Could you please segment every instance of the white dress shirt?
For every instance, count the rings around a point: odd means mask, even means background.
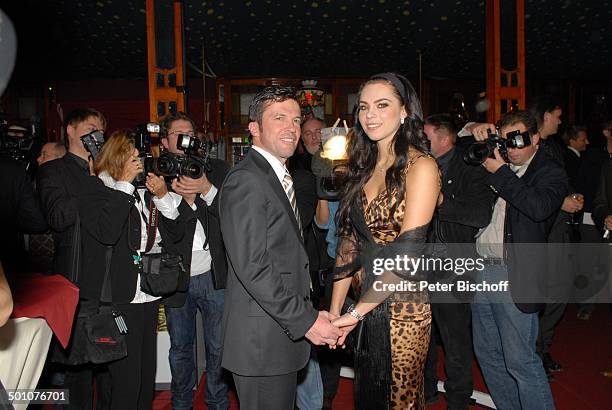
[[[147,242],[147,223],[142,215],[149,219],[149,211],[144,202],[145,189],[138,189],[138,193],[141,199],[136,201],[135,205],[139,211],[141,223],[140,247],[137,251],[138,255],[145,251]],[[104,170],[99,176],[106,186],[113,189],[121,191],[129,195],[134,195],[135,187],[130,182],[124,181],[116,181]],[[176,208],[172,209],[172,199],[168,193],[162,198],[153,197],[153,202],[160,212],[167,218],[173,220],[178,217],[178,211]],[[140,275],[138,275],[137,280],[135,297],[130,303],[144,303],[156,300],[161,298],[147,294],[140,289]],[[159,244],[161,237],[157,229],[154,244],[149,253],[160,253],[161,251]]]
[[[198,218],[196,225],[192,248],[192,256],[190,276],[196,276],[211,270],[212,260],[209,247],[204,250],[204,245],[206,241],[206,237],[203,226]],[[161,213],[162,210],[174,210],[178,213],[178,208],[183,198],[178,194],[170,191],[164,198],[169,197],[171,200],[162,206],[157,206]],[[200,194],[200,196],[206,203],[209,207],[211,205],[218,191],[218,190],[213,184],[205,196]],[[194,211],[198,209],[195,202],[191,207]]]

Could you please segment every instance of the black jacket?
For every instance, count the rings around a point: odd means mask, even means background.
[[[134,207],[135,198],[125,193],[107,188],[99,178],[89,175],[85,161],[69,153],[62,158],[45,163],[39,170],[38,185],[44,212],[54,235],[55,243],[55,257],[54,262],[55,272],[61,274],[74,281],[79,286],[81,299],[99,299],[106,266],[106,246],[116,245],[123,236],[127,237],[126,229],[128,218],[137,218],[130,227],[137,233],[136,240],[140,239],[140,226],[138,214]],[[113,302],[130,302],[134,295],[137,271],[135,266],[127,275],[125,269],[119,269],[116,261],[127,259],[128,248],[123,249],[119,246],[113,256],[112,274],[113,294]],[[71,269],[76,248],[80,251],[80,263],[76,272]],[[73,237],[78,213],[80,223],[80,243],[76,243]]]
[[[196,208],[195,212],[183,199],[179,206],[179,217],[176,222],[184,225],[184,238],[176,244],[167,244],[168,250],[182,255],[185,266],[189,273],[191,265],[193,240],[198,219],[201,223],[205,231],[207,245],[211,253],[212,263],[211,267],[215,289],[221,289],[225,288],[227,277],[227,263],[224,245],[219,222],[219,194],[218,192],[210,206],[198,195],[195,201]],[[220,190],[226,175],[229,171],[229,165],[224,161],[211,158],[211,170],[206,176],[212,184]],[[184,304],[186,297],[186,292],[178,292],[163,301],[167,306],[178,307]],[[164,228],[160,227],[160,231],[164,236]]]
[[[444,198],[443,202],[438,209],[434,222],[436,229],[436,236],[438,241],[448,243],[473,243],[478,229],[487,226],[491,219],[495,195],[486,183],[487,174],[485,169],[481,166],[472,166],[465,163],[463,159],[463,153],[456,148],[451,159],[446,172],[442,179],[442,184],[441,188]]]
[[[521,285],[534,280],[540,275],[547,270],[546,257],[541,254],[542,249],[532,246],[512,246],[512,244],[528,244],[547,243],[548,237],[564,198],[568,191],[568,178],[566,173],[560,165],[546,156],[540,148],[536,153],[524,175],[520,178],[507,166],[503,166],[496,172],[489,175],[488,182],[507,203],[504,233],[504,243],[511,284]],[[540,309],[541,305],[534,303],[517,303],[518,308],[525,312],[530,313]]]
[[[584,212],[593,212],[593,202],[600,184],[600,179],[602,167],[612,158],[607,151],[607,146],[590,146],[583,154],[579,174],[579,179],[581,183],[580,187],[580,191],[584,196]]]
[[[593,215],[596,226],[600,229],[604,229],[604,221],[607,216],[612,215],[612,158],[603,165],[601,172],[601,176],[599,180],[599,186],[594,200],[593,201]]]
[[[74,225],[77,213],[77,196],[81,188],[91,181],[86,161],[68,152],[64,157],[44,163],[38,170],[37,179],[37,187],[41,202],[42,211],[53,234],[55,248],[54,261],[54,272],[61,274],[68,278],[72,277],[77,273],[71,271]]]
[[[570,186],[578,192],[582,193],[582,190],[580,189],[581,183],[579,179],[579,173],[581,162],[581,158],[573,152],[573,151],[566,147],[564,151],[564,159],[565,169],[567,173],[569,178],[569,182]]]
[[[0,235],[0,258],[6,272],[15,270],[23,266],[27,258],[24,251],[19,245],[19,239],[18,232],[25,233],[35,233],[44,232],[48,227],[40,208],[39,200],[35,195],[24,165],[11,159],[1,157],[0,162],[0,191],[3,195],[0,205],[0,226],[2,226],[2,235]]]

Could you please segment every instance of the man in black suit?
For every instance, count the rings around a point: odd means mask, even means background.
[[[538,276],[547,271],[546,247],[534,245],[546,243],[557,213],[568,191],[567,175],[559,165],[549,159],[538,146],[539,137],[535,119],[528,112],[517,110],[505,114],[500,121],[500,131],[504,139],[510,131],[528,132],[531,137],[531,145],[521,148],[508,148],[508,165],[501,156],[499,150],[495,148],[495,158],[487,158],[482,164],[489,173],[487,181],[498,195],[490,224],[480,232],[476,242],[477,251],[484,259],[485,268],[482,272],[482,278],[491,283],[509,279],[511,292],[477,292],[472,308],[474,350],[490,392],[497,408],[552,409],[554,405],[550,389],[541,359],[536,353],[536,338],[538,334],[538,310],[543,307],[534,291],[538,289]],[[476,140],[482,141],[487,139],[487,129],[495,130],[492,124],[474,128],[473,133]],[[520,296],[519,303],[514,302]]]
[[[84,188],[90,191],[102,186],[97,178],[91,176],[91,165],[89,154],[79,138],[95,130],[104,131],[106,127],[106,120],[100,112],[91,108],[81,108],[70,112],[66,117],[64,123],[66,133],[67,153],[64,157],[44,163],[39,169],[37,177],[37,187],[41,200],[42,209],[53,234],[55,251],[53,272],[61,274],[70,279],[79,277],[80,301],[79,309],[89,306],[88,300],[92,303],[97,303],[101,278],[91,274],[91,270],[98,270],[100,264],[104,265],[104,259],[88,257],[82,258],[81,273],[73,270],[73,253],[75,245],[73,237],[78,210],[80,206],[78,198]],[[97,392],[97,408],[104,409],[110,408],[110,376],[105,367],[96,367],[87,365],[77,368],[67,368],[64,386],[70,390],[70,409],[91,409],[93,404],[92,372],[96,372]],[[94,207],[102,204],[91,204]]]
[[[292,179],[284,164],[294,152],[300,136],[301,113],[292,88],[271,86],[256,94],[249,110],[249,130],[253,138],[253,146],[244,160],[230,171],[221,190],[221,227],[229,261],[223,327],[223,348],[222,365],[233,373],[242,409],[254,409],[285,410],[294,408],[297,372],[307,364],[311,348],[306,339],[317,345],[327,344],[334,346],[342,332],[330,323],[333,318],[328,312],[316,312],[310,301],[310,286],[308,257],[304,248]]]
[[[580,191],[578,188],[581,184],[579,180],[579,173],[582,153],[586,150],[589,143],[586,127],[576,126],[571,126],[564,131],[562,135],[562,139],[566,146],[564,153],[564,159],[566,171],[568,175],[571,186],[576,188]]]
[[[481,167],[468,165],[463,159],[463,153],[455,144],[457,133],[452,117],[447,114],[437,114],[426,118],[424,131],[431,144],[431,152],[436,158],[442,173],[442,192],[444,198],[436,213],[434,220],[433,240],[438,243],[453,244],[473,244],[463,246],[459,249],[453,245],[447,250],[448,256],[460,257],[473,256],[475,236],[479,229],[486,226],[491,218],[494,194],[485,183],[486,171]],[[432,314],[439,338],[444,349],[446,374],[445,389],[448,407],[454,409],[468,409],[473,388],[471,366],[472,368],[471,314],[469,303],[431,303]],[[437,397],[437,347],[436,338],[432,336],[426,367],[426,393],[428,401],[433,402]],[[455,249],[461,254],[453,255]]]
[[[196,333],[195,319],[198,309],[202,316],[206,357],[206,400],[208,409],[229,409],[228,386],[224,379],[221,364],[221,323],[224,305],[224,292],[227,274],[227,264],[219,221],[219,198],[218,191],[229,169],[225,161],[210,158],[210,169],[201,177],[196,179],[181,175],[172,181],[172,196],[174,207],[180,213],[177,222],[185,225],[184,239],[177,244],[167,244],[168,250],[181,254],[186,268],[190,274],[188,291],[175,293],[164,301],[168,329],[171,343],[169,357],[172,379],[171,387],[173,410],[186,410],[192,407],[193,389],[197,382],[194,352],[194,344]],[[180,136],[194,137],[195,123],[189,116],[181,112],[165,116],[160,123],[160,140],[165,150],[176,155],[184,155],[184,151],[178,149],[177,142]]]

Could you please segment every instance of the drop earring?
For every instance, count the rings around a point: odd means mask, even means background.
[[[400,124],[403,125],[405,121],[405,117],[402,117],[400,121]]]

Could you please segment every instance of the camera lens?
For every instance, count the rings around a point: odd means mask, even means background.
[[[181,163],[180,174],[184,175],[194,179],[200,178],[204,174],[204,170],[201,164],[197,162],[190,159],[186,159]]]
[[[492,151],[488,143],[476,143],[467,147],[466,151],[464,155],[464,160],[467,164],[472,165],[480,165],[491,155]]]

